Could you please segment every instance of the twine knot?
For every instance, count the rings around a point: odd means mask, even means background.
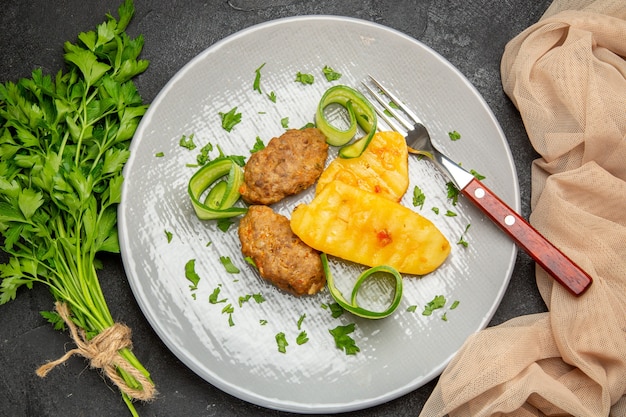
[[[153,382],[145,375],[132,365],[120,354],[119,350],[132,348],[131,329],[126,325],[119,323],[115,323],[91,339],[87,339],[84,330],[79,330],[70,317],[69,307],[64,303],[56,302],[55,308],[70,330],[72,339],[77,347],[67,352],[60,358],[42,365],[36,372],[39,377],[45,377],[52,369],[68,360],[73,355],[79,355],[89,360],[91,368],[101,369],[110,380],[117,385],[120,390],[131,398],[145,401],[152,400],[156,392]],[[132,377],[141,385],[141,389],[131,388],[117,370],[121,370]]]

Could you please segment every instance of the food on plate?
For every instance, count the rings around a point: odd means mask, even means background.
[[[273,211],[270,207],[262,205],[252,205],[245,216],[240,221],[238,232],[242,247],[242,253],[246,256],[251,258],[263,278],[280,288],[296,295],[312,295],[323,289],[326,284],[326,280],[319,252],[308,246],[297,236],[291,230],[289,220],[285,217]]]
[[[442,264],[450,252],[450,243],[434,224],[424,217],[398,203],[378,195],[338,181],[332,181],[308,204],[301,204],[293,211],[290,223],[294,233],[308,245],[322,252],[350,261],[370,266],[388,265],[403,273],[421,275],[431,272]]]
[[[409,185],[408,168],[408,153],[405,139],[401,134],[391,131],[379,132],[374,135],[369,145],[359,157],[347,159],[343,158],[338,158],[332,161],[319,178],[316,189],[316,195],[332,181],[339,181],[380,195],[396,202],[401,200]]]
[[[313,185],[323,171],[328,153],[328,147],[325,136],[316,128],[307,128],[302,130],[290,129],[280,136],[272,139],[265,148],[252,154],[245,166],[244,175],[244,181],[239,190],[244,201],[249,204],[262,204],[267,205],[275,203],[288,196],[296,194]]]

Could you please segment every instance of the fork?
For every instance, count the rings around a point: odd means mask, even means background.
[[[580,296],[588,289],[592,282],[592,278],[543,236],[472,174],[438,150],[431,140],[428,130],[413,111],[402,104],[400,99],[370,75],[369,80],[381,91],[377,93],[368,83],[363,82],[364,86],[380,105],[373,105],[376,112],[393,130],[404,133],[410,153],[425,155],[449,178],[463,195],[479,208],[506,233],[547,272],[573,295]],[[395,108],[402,111],[411,121],[407,121]],[[380,106],[384,108],[393,118],[387,116]],[[393,105],[388,104],[390,100]],[[389,100],[384,99],[385,95]]]

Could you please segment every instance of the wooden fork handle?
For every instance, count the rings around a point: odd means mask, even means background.
[[[461,192],[477,206],[503,230],[547,272],[558,282],[574,295],[579,296],[585,292],[592,283],[592,278],[544,237],[518,214],[501,200],[477,179],[473,179]]]

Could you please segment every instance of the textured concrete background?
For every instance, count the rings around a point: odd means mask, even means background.
[[[373,21],[399,30],[425,43],[450,61],[475,85],[495,113],[509,141],[520,180],[523,216],[529,216],[530,186],[530,164],[535,157],[517,111],[502,90],[499,69],[503,48],[509,40],[539,19],[551,0],[322,0],[318,1],[294,0],[257,1],[251,0],[135,0],[136,15],[128,30],[131,37],[142,33],[145,38],[143,58],[150,60],[150,68],[135,81],[141,94],[148,103],[184,64],[217,41],[251,25],[282,17],[314,14],[343,15]],[[67,334],[55,331],[40,316],[38,311],[52,308],[50,294],[41,286],[29,291],[21,291],[16,300],[0,307],[0,416],[123,416],[129,415],[115,387],[108,386],[97,372],[91,371],[83,360],[74,357],[43,380],[34,374],[36,368],[72,346]],[[104,258],[105,270],[100,274],[104,292],[114,317],[132,328],[136,354],[158,382],[159,396],[152,404],[137,405],[141,416],[242,416],[281,417],[293,415],[251,405],[222,392],[195,375],[177,360],[158,338],[142,315],[129,288],[119,255]],[[45,73],[56,73],[62,66],[62,45],[65,40],[74,40],[79,32],[93,29],[109,12],[115,15],[120,2],[108,0],[1,0],[0,17],[0,82],[15,81],[40,66]],[[546,310],[534,283],[534,265],[526,255],[520,253],[507,294],[490,325],[497,324],[516,316]],[[346,417],[417,416],[434,385],[434,381],[422,388],[386,404],[358,412],[346,413]],[[0,252],[0,262],[6,262],[6,254]]]

